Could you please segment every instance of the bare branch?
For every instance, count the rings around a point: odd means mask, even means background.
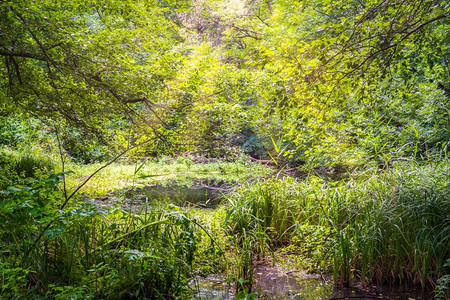
[[[266,3],[268,7],[271,14],[273,14],[273,9],[271,5],[270,0],[267,0]]]

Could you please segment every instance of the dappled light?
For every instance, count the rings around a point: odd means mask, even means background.
[[[0,299],[392,299],[450,299],[450,13],[449,1],[419,0],[102,0],[0,0]]]

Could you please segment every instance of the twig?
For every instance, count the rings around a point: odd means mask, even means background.
[[[320,270],[319,271],[321,278],[325,285],[329,284],[328,283],[323,274]]]
[[[125,154],[131,150],[150,142],[160,137],[154,137],[143,142],[128,148],[117,155],[117,156],[95,171],[81,184],[65,199],[64,203],[60,206],[60,210],[62,210],[67,204],[72,197],[91,179],[98,173],[102,170],[110,165],[116,161]],[[24,259],[27,257],[32,250],[37,244],[47,230],[48,230],[55,220],[55,218],[48,223],[38,236],[33,242],[31,246],[24,255],[23,258]]]
[[[57,128],[56,124],[54,124],[58,145],[59,151],[62,167],[62,173],[66,172],[65,171],[65,162],[63,154],[62,147],[60,140],[58,128]],[[63,182],[64,198],[66,202],[67,200],[67,195],[66,182],[65,175],[63,175]]]

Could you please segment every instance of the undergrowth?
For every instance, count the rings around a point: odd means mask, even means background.
[[[450,193],[448,160],[430,161],[425,164],[410,162],[392,164],[386,170],[370,169],[340,181],[332,181],[310,174],[305,180],[271,178],[251,183],[246,181],[232,194],[228,196],[225,205],[212,213],[193,209],[188,210],[170,204],[153,202],[149,194],[144,205],[125,211],[119,206],[106,207],[80,196],[69,203],[68,208],[60,209],[65,197],[62,181],[66,176],[69,192],[79,180],[97,166],[65,165],[76,172],[45,175],[58,168],[51,160],[23,153],[3,152],[0,172],[15,171],[1,182],[3,191],[0,196],[0,277],[1,285],[0,298],[33,298],[78,299],[101,298],[107,299],[130,298],[167,299],[192,297],[192,291],[188,284],[194,277],[228,270],[229,278],[236,281],[237,295],[252,295],[253,267],[256,260],[269,256],[291,255],[300,267],[315,272],[333,272],[336,284],[348,285],[356,280],[363,285],[396,283],[435,289],[437,297],[445,298],[448,293],[448,259],[450,255]],[[176,161],[139,162],[133,165],[113,165],[93,180],[87,190],[111,189],[119,178],[125,178],[125,185],[133,186],[161,174],[172,175],[182,172],[243,175],[268,171],[264,167],[243,162],[231,164],[217,163],[197,165],[184,158]]]
[[[14,151],[5,147],[0,149],[0,190],[2,190],[9,186],[19,185],[25,182],[27,178],[44,178],[55,172],[59,163],[58,158],[51,154],[40,151],[28,150]]]
[[[0,205],[0,216],[3,221],[0,225],[1,270],[0,275],[1,290],[0,297],[6,299],[21,298],[90,299],[96,298],[111,299],[136,298],[159,299],[188,298],[192,292],[187,283],[194,274],[194,270],[211,270],[223,269],[223,254],[209,232],[213,228],[195,219],[189,214],[172,205],[146,205],[138,212],[127,212],[117,206],[105,207],[90,201],[83,201],[65,210],[58,209],[64,196],[58,186],[65,174],[59,173],[42,180],[34,180],[32,185],[20,188],[10,187],[3,192],[3,199]],[[204,262],[216,261],[216,264],[204,264],[196,257],[201,257]]]
[[[265,180],[255,184],[244,185],[228,201],[226,224],[228,231],[241,258],[237,264],[238,272],[251,282],[252,274],[245,271],[251,268],[252,258],[260,253],[273,252],[281,247],[290,245],[277,253],[295,253],[301,266],[316,271],[333,271],[336,283],[347,285],[354,278],[365,284],[394,283],[434,287],[442,274],[444,262],[450,255],[450,206],[449,161],[445,160],[422,165],[414,163],[395,164],[388,170],[360,174],[357,178],[335,182],[328,182],[318,177],[310,176],[307,180],[299,181],[290,178]]]

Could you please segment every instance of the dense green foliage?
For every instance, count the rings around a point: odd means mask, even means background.
[[[363,174],[356,180],[326,183],[320,178],[312,176],[307,180],[298,182],[290,178],[279,180],[272,180],[244,186],[230,200],[226,221],[230,232],[237,240],[237,248],[248,255],[264,252],[269,248],[273,251],[281,245],[290,245],[281,252],[293,251],[301,255],[297,258],[300,266],[326,272],[334,270],[336,281],[347,283],[353,278],[358,278],[363,284],[393,282],[414,284],[424,286],[435,285],[437,279],[445,273],[443,266],[450,253],[450,227],[449,220],[450,210],[448,160],[443,163],[435,163],[424,166],[412,164],[395,165],[392,169],[376,174]],[[241,262],[242,275],[251,280],[253,273],[245,273],[245,268],[251,268],[251,260]]]
[[[413,1],[406,4],[399,1],[321,1],[231,2],[224,1],[162,2],[157,1],[92,3],[81,1],[71,4],[63,2],[3,1],[1,5],[2,20],[1,71],[2,101],[7,111],[22,109],[40,118],[47,117],[60,123],[59,127],[72,126],[71,134],[63,138],[69,151],[76,156],[81,152],[79,139],[92,139],[93,133],[100,142],[110,144],[117,151],[152,136],[160,138],[140,150],[140,155],[203,150],[216,157],[225,156],[237,145],[253,155],[265,155],[266,149],[271,149],[270,137],[289,145],[286,155],[315,164],[350,164],[370,162],[388,164],[391,160],[407,156],[425,157],[446,148],[449,137],[449,93],[448,4],[444,1]]]
[[[0,215],[3,221],[0,228],[2,253],[0,278],[2,286],[0,293],[1,298],[32,297],[55,297],[59,299],[88,298],[118,299],[125,298],[167,299],[177,296],[187,297],[192,292],[187,286],[187,281],[191,275],[193,268],[203,268],[202,263],[194,261],[195,257],[200,256],[207,260],[213,259],[220,268],[220,252],[215,249],[211,240],[190,216],[173,206],[155,205],[142,207],[140,212],[126,212],[120,207],[107,207],[91,202],[82,202],[65,211],[58,210],[61,193],[56,186],[64,176],[60,173],[43,180],[33,182],[32,186],[21,188],[10,187],[4,192],[7,196],[0,208]],[[40,233],[44,233],[43,242],[38,242],[37,238]]]
[[[274,254],[281,246],[299,254],[298,265],[313,271],[334,272],[336,283],[347,284],[355,278],[364,285],[390,282],[436,288],[436,297],[447,298],[449,291],[449,176],[448,149],[450,137],[450,3],[442,0],[267,0],[140,0],[134,1],[0,0],[0,296],[6,298],[31,297],[72,298],[187,298],[193,295],[187,285],[194,275],[224,270],[223,257],[228,257],[230,279],[235,279],[236,297],[254,299],[251,288],[255,259]],[[246,182],[242,169],[261,175],[267,171],[254,160],[276,166],[278,174],[294,174],[303,179],[269,179],[244,184],[227,200],[225,211],[215,211],[216,221],[205,213],[197,219],[177,206],[149,205],[141,211],[125,211],[117,206],[106,207],[86,199],[109,191],[147,183],[157,176],[173,177],[181,173],[201,173],[203,177],[232,175]]]

